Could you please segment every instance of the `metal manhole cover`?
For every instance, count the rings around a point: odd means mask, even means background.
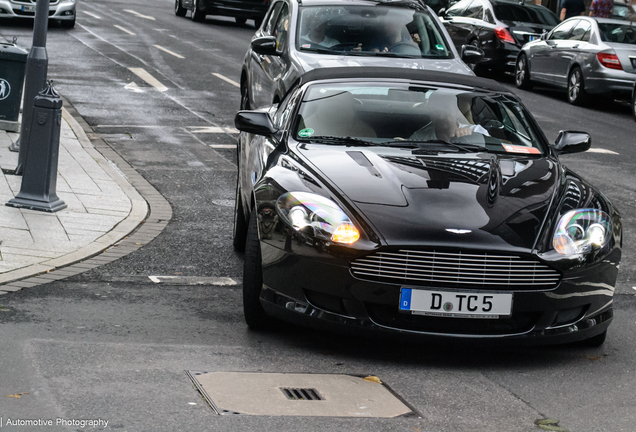
[[[367,417],[388,418],[407,415],[416,415],[415,411],[392,392],[386,385],[366,380],[361,377],[337,374],[295,374],[228,372],[201,372],[187,371],[188,375],[210,405],[219,414],[239,414],[277,416]]]

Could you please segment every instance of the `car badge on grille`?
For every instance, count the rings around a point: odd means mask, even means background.
[[[446,231],[457,234],[464,234],[472,232],[472,230],[462,229],[456,229],[448,228],[450,229],[446,229]]]

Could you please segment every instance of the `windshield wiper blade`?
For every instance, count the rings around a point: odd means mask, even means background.
[[[347,136],[312,136],[307,139],[307,141],[312,142],[328,144],[335,144],[342,145],[340,144],[354,145],[373,146],[377,144],[364,140],[364,139]]]
[[[486,147],[480,145],[470,144],[463,144],[465,143],[458,144],[443,140],[403,140],[389,141],[382,144],[398,144],[403,145],[409,143],[415,146],[430,144],[441,144],[445,146],[445,147],[449,146],[461,151],[468,152],[483,151],[487,151]]]

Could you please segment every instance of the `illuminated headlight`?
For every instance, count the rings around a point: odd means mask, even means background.
[[[303,192],[288,192],[279,197],[276,204],[277,209],[283,220],[297,231],[310,232],[314,237],[324,240],[347,244],[351,244],[358,240],[360,236],[359,232],[345,213],[332,201],[319,195]]]
[[[594,249],[600,248],[604,246],[608,243],[610,236],[610,218],[605,212],[593,209],[580,209],[570,211],[563,215],[560,220],[553,239],[553,247],[559,254],[570,256],[585,254]]]

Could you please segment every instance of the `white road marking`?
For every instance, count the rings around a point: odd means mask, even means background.
[[[144,89],[138,86],[135,82],[132,82],[128,84],[124,87],[127,90],[138,93],[144,93],[145,91]]]
[[[589,153],[596,153],[609,154],[618,155],[619,153],[606,149],[598,148],[590,148],[590,149],[586,151]]]
[[[115,25],[113,26],[129,34],[130,35],[135,36],[136,34],[123,27],[118,25]]]
[[[155,18],[151,16],[144,15],[140,13],[133,10],[125,9],[124,10],[124,11],[135,15],[145,19],[151,20],[155,20]]]
[[[145,69],[141,68],[129,68],[129,70],[138,76],[146,82],[160,91],[163,92],[169,89],[162,84],[158,80],[148,73]]]
[[[159,45],[153,45],[157,48],[178,58],[182,59],[186,58],[185,57],[178,54],[163,47]]]
[[[233,85],[233,86],[240,87],[240,84],[220,74],[216,73],[212,73],[212,75],[216,76],[216,77],[221,79]]]
[[[233,286],[242,283],[242,278],[216,277],[183,276],[147,276],[154,283],[161,283],[163,282],[178,285],[204,285],[227,286]]]
[[[195,134],[200,133],[238,133],[240,132],[236,129],[229,127],[225,128],[219,127],[192,127],[196,129],[190,131]]]
[[[236,144],[210,144],[209,146],[210,148],[227,149],[234,149],[237,147]]]
[[[92,13],[86,11],[82,11],[83,13],[88,15],[92,17],[97,19],[101,19],[101,17]]]

